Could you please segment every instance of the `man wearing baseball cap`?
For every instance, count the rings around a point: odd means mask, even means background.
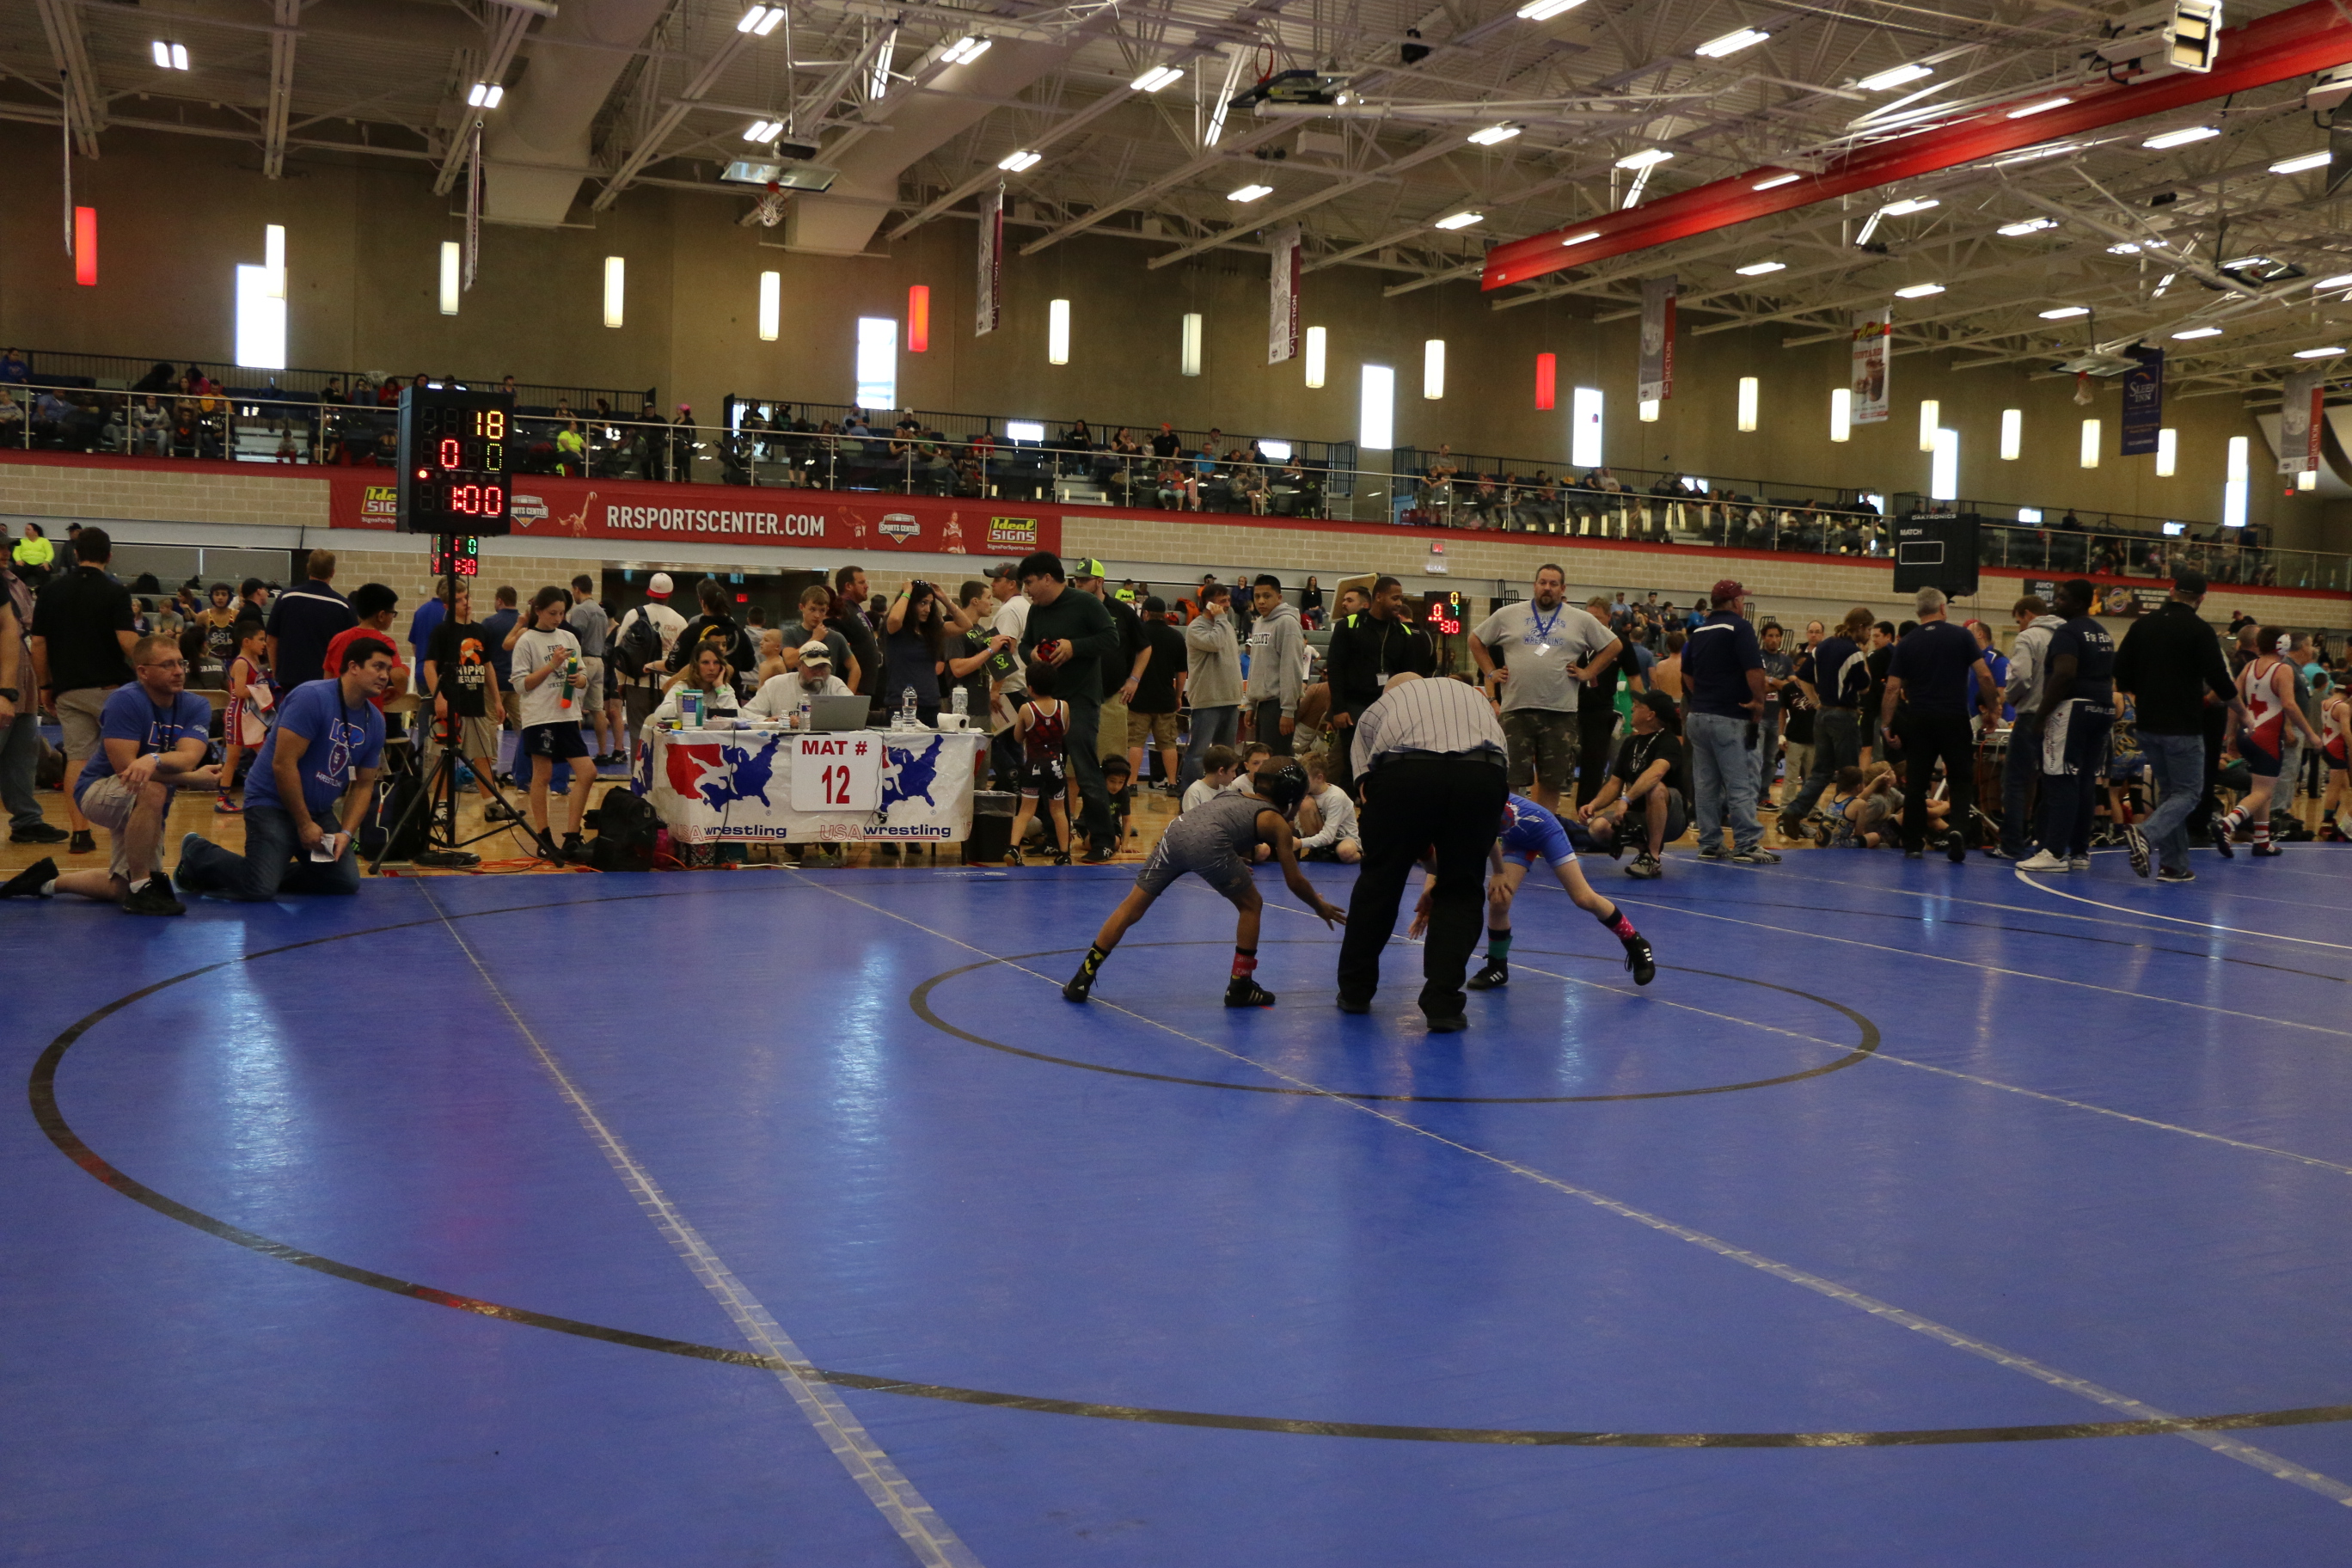
[[[1133,605],[1108,591],[1104,565],[1098,559],[1085,558],[1070,564],[1071,585],[1101,600],[1119,634],[1118,653],[1102,660],[1102,705],[1097,739],[1097,760],[1126,756],[1129,706],[1150,655],[1139,616]]]
[[[1087,863],[1100,864],[1115,856],[1121,843],[1099,763],[1100,700],[1104,668],[1118,661],[1120,643],[1118,629],[1100,600],[1091,594],[1073,591],[1066,582],[1064,563],[1052,552],[1039,552],[1024,558],[1017,571],[1030,606],[1018,651],[1031,669],[1041,664],[1055,669],[1055,694],[1068,708],[1066,746],[1069,772],[1080,793],[1083,809],[1078,826],[1089,839]]]
[[[686,619],[666,603],[675,590],[671,576],[666,572],[656,572],[646,583],[647,603],[628,611],[614,628],[609,643],[610,660],[625,703],[626,735],[637,736],[659,701],[666,658],[686,628]],[[644,626],[632,637],[632,628],[641,623]],[[658,648],[650,647],[658,638]]]
[[[1745,614],[1747,592],[1738,581],[1727,579],[1715,584],[1708,597],[1713,612],[1688,629],[1681,663],[1688,709],[1685,728],[1695,774],[1696,821],[1700,857],[1749,865],[1779,863],[1780,856],[1763,847],[1758,812],[1759,722],[1768,695],[1760,644]],[[1727,853],[1720,830],[1727,805],[1735,844]]]

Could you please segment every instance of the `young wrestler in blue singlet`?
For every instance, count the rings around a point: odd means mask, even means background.
[[[1484,991],[1507,984],[1507,957],[1513,939],[1509,913],[1517,890],[1530,867],[1539,858],[1549,864],[1571,900],[1590,912],[1624,945],[1627,967],[1639,984],[1647,985],[1656,972],[1651,946],[1613,902],[1591,889],[1579,866],[1570,827],[1545,807],[1524,796],[1514,795],[1508,797],[1498,838],[1491,853],[1492,874],[1488,884],[1488,945],[1486,966],[1467,982],[1467,989]],[[1418,937],[1427,921],[1431,892],[1426,880],[1410,932]]]

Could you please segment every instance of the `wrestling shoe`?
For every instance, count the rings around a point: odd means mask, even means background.
[[[1056,867],[1068,867],[1073,863],[1071,855],[1067,850],[1055,852],[1053,858],[1052,864]]]
[[[2252,853],[2254,858],[2274,858],[2284,854],[2283,848],[2274,842],[2258,842],[2252,847]]]
[[[1466,982],[1466,990],[1481,992],[1502,987],[1508,984],[1507,965],[1490,959],[1482,969]]]
[[[1082,970],[1063,985],[1062,993],[1066,1000],[1075,1003],[1086,1003],[1090,999],[1091,977]]]
[[[228,794],[221,793],[216,797],[214,808],[215,814],[227,816],[241,815],[242,806],[232,801]]]
[[[1008,847],[1003,863],[1006,867],[1018,868],[1025,866],[1023,850],[1017,846]]]
[[[2134,872],[2142,879],[2149,878],[2151,870],[2150,852],[2144,835],[2137,825],[2127,825],[2125,829],[2130,861]]]
[[[2235,858],[2235,850],[2231,841],[2231,834],[2225,825],[2223,815],[2217,812],[2208,821],[2208,833],[2211,846],[2223,859]]]
[[[1638,985],[1648,985],[1656,972],[1652,946],[1645,938],[1637,934],[1624,942],[1626,966]]]
[[[1276,995],[1258,985],[1253,977],[1238,975],[1231,977],[1223,1004],[1229,1008],[1255,1006],[1268,1007],[1276,1005]]]

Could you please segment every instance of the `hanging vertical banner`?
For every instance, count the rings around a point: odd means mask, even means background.
[[[1284,363],[1296,357],[1300,347],[1299,297],[1301,258],[1300,227],[1294,223],[1276,231],[1272,237],[1268,353],[1268,364]]]
[[[975,296],[975,336],[984,335],[995,330],[1001,320],[1001,285],[1003,221],[1003,186],[1002,183],[994,189],[982,195],[980,213]]]
[[[1883,423],[1889,414],[1889,374],[1891,355],[1891,306],[1856,312],[1853,319],[1851,373],[1852,420],[1854,424]]]
[[[2158,449],[2163,414],[2164,350],[2137,345],[2127,352],[2139,362],[2136,368],[2124,374],[2122,384],[2124,402],[2119,451],[2121,456],[2153,455]]]
[[[2318,470],[2321,466],[2321,444],[2324,423],[2322,403],[2326,376],[2323,370],[2305,370],[2289,374],[2284,381],[2276,470],[2284,476]]]
[[[462,289],[469,292],[476,279],[479,251],[481,210],[483,189],[482,145],[483,127],[478,119],[471,132],[468,171],[467,176],[467,205],[462,279]]]
[[[1672,396],[1678,279],[1671,275],[1662,278],[1644,279],[1642,285],[1642,324],[1636,399],[1642,402],[1661,402]]]

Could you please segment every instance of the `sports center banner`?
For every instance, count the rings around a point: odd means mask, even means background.
[[[531,538],[588,539],[661,542],[719,542],[762,547],[864,551],[877,553],[1023,555],[1035,550],[1060,551],[1060,516],[1020,502],[814,490],[803,489],[704,486],[516,475],[512,490],[511,540],[516,546]],[[331,484],[330,527],[391,531],[394,525],[393,486],[383,482],[383,470],[326,470]]]
[[[1643,402],[1665,401],[1672,395],[1678,279],[1674,275],[1643,280],[1642,286],[1642,322],[1636,399]]]
[[[2284,475],[2319,471],[2324,418],[2322,408],[2326,373],[2316,369],[2295,372],[2284,377],[2276,471]]]
[[[2153,455],[2158,450],[2163,411],[2164,350],[2138,345],[2128,352],[2140,363],[2121,378],[2124,402],[2119,451],[2121,456]]]
[[[975,294],[975,336],[985,335],[997,328],[1001,319],[1001,279],[1003,235],[1003,187],[1001,182],[997,187],[982,195],[978,225],[977,265]]]
[[[1889,410],[1889,377],[1891,355],[1891,306],[1856,312],[1853,321],[1851,373],[1852,422],[1858,425],[1885,422]]]
[[[1268,353],[1268,364],[1284,363],[1297,356],[1300,345],[1299,310],[1301,267],[1301,230],[1295,223],[1277,230],[1272,237]]]

